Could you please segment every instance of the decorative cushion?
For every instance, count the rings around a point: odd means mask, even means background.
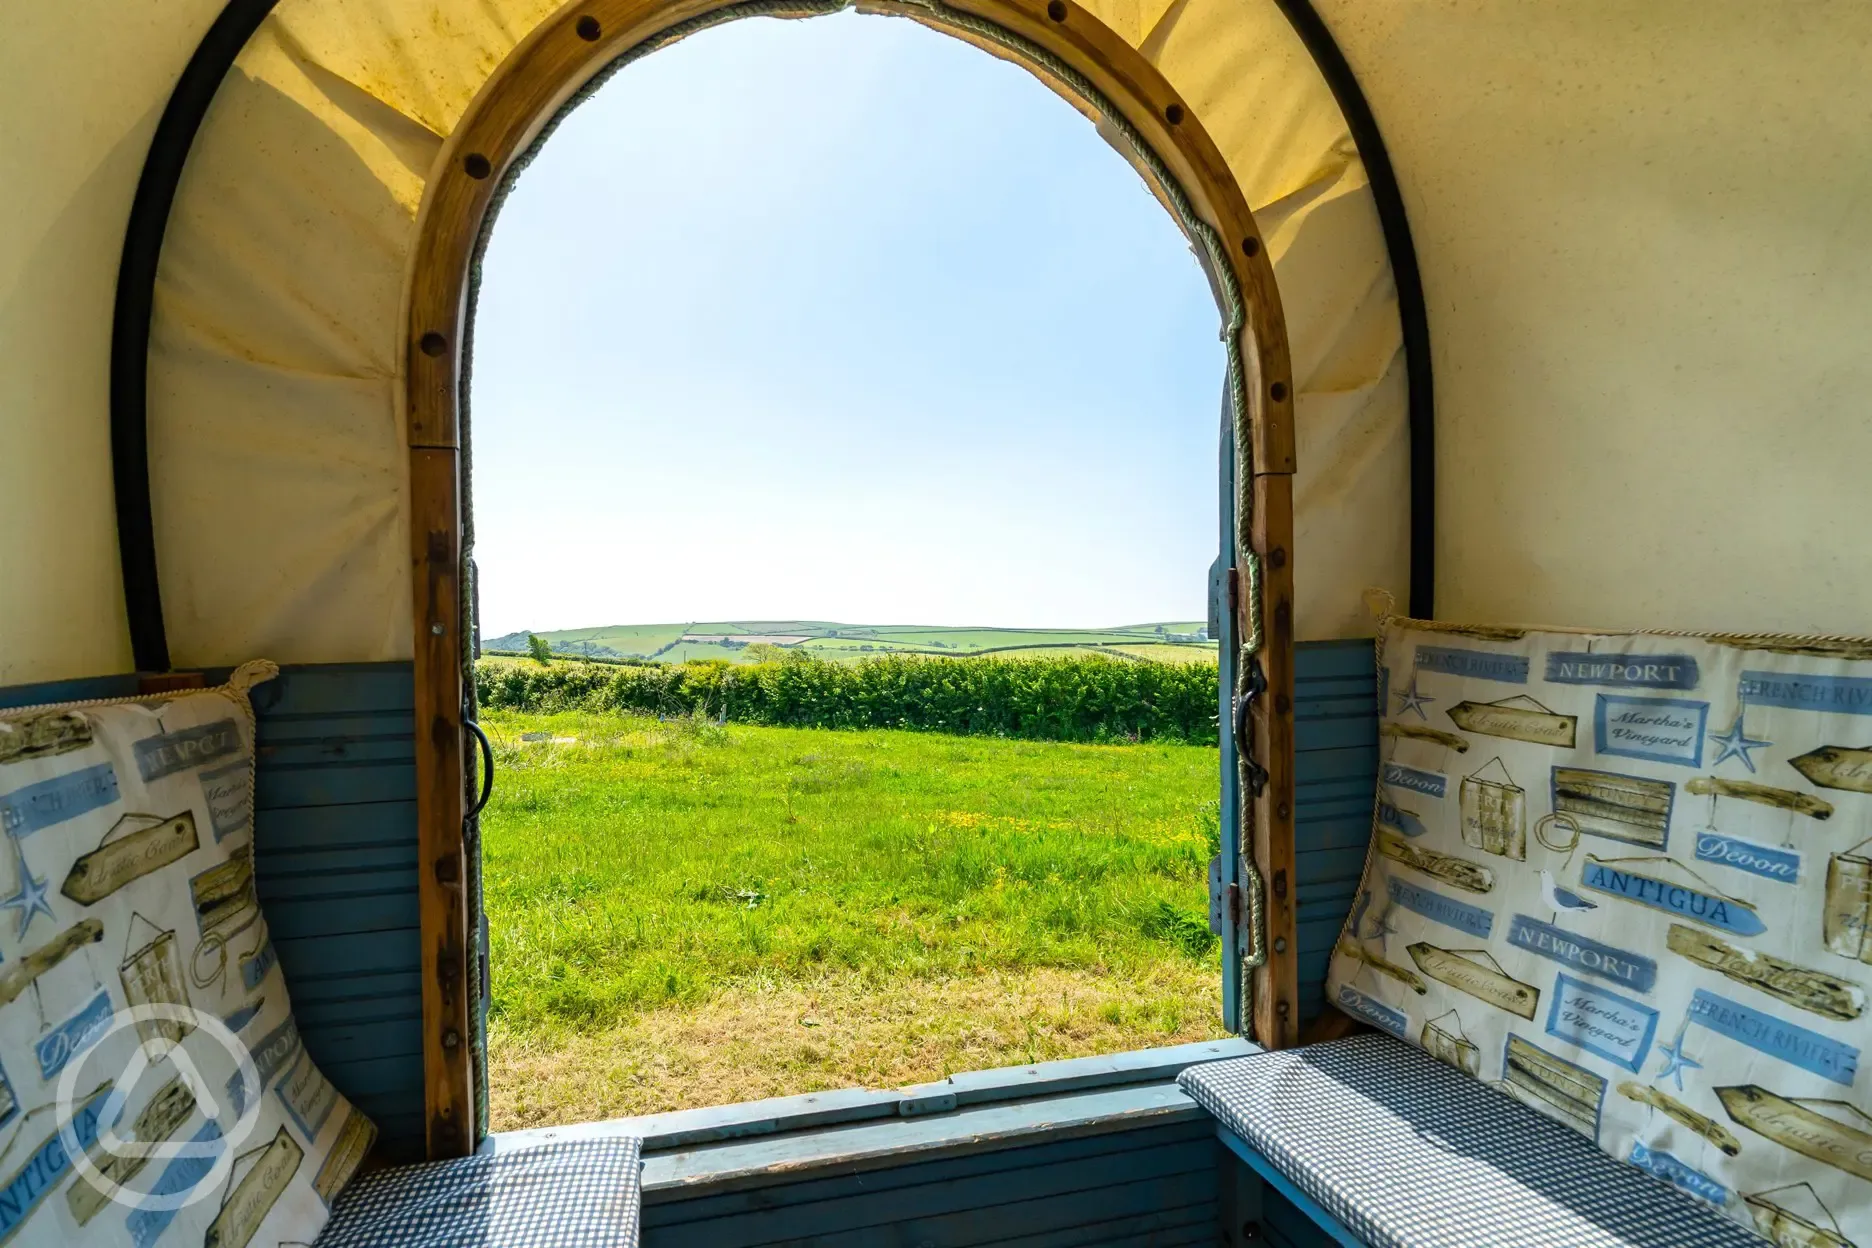
[[[365,1175],[345,1191],[315,1248],[538,1248],[636,1248],[641,1215],[641,1140],[622,1137],[551,1144],[518,1151],[387,1169]]]
[[[1872,971],[1872,644],[1820,639],[1614,635],[1387,621],[1379,638],[1382,710],[1376,827],[1362,885],[1332,960],[1326,995],[1338,1006],[1573,1127],[1601,1146],[1787,1244],[1872,1244],[1872,1101],[1858,1058],[1871,1037],[1864,986]]]
[[[1516,1248],[1761,1248],[1761,1240],[1704,1204],[1607,1157],[1574,1133],[1389,1037],[1368,1035],[1325,1044],[1191,1067],[1178,1079],[1183,1090],[1373,1248],[1471,1248],[1478,1245],[1512,1245]]]
[[[0,1243],[38,1246],[203,1244],[226,1248],[308,1242],[375,1139],[375,1128],[326,1082],[299,1042],[286,987],[257,902],[252,871],[254,723],[247,690],[277,673],[272,664],[252,663],[221,688],[0,713],[0,1133]]]

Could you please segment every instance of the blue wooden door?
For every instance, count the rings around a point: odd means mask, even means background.
[[[1223,1025],[1232,1033],[1244,1032],[1240,926],[1228,920],[1227,897],[1241,879],[1241,813],[1235,736],[1233,732],[1237,617],[1229,586],[1236,559],[1236,456],[1232,406],[1225,395],[1221,408],[1218,466],[1219,551],[1210,580],[1209,628],[1218,645],[1218,730],[1220,774],[1220,834],[1219,873],[1212,877],[1212,889],[1219,890],[1219,902],[1212,896],[1212,908],[1219,903],[1224,920],[1220,923]]]

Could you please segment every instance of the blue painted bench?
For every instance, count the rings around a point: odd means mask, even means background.
[[[1193,1067],[1179,1075],[1179,1088],[1215,1117],[1220,1140],[1267,1183],[1301,1210],[1331,1241],[1352,1248],[1473,1248],[1478,1245],[1513,1245],[1517,1248],[1760,1248],[1764,1242],[1705,1203],[1599,1151],[1591,1141],[1506,1095],[1388,1036],[1374,1033],[1280,1052],[1270,1052]]]

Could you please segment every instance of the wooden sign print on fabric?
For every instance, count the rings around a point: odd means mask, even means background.
[[[126,815],[97,849],[80,857],[70,869],[60,889],[63,895],[83,905],[94,904],[135,880],[180,860],[200,846],[192,811],[184,811],[167,819]]]
[[[1795,1006],[1826,1017],[1849,1021],[1861,1016],[1865,1002],[1865,991],[1855,983],[1821,971],[1795,966],[1761,951],[1741,949],[1683,925],[1671,924],[1666,938],[1669,950],[1738,983],[1746,985]]]
[[[1475,734],[1571,749],[1576,745],[1578,716],[1556,714],[1531,698],[1518,697],[1490,703],[1458,702],[1449,712],[1450,719],[1461,729]]]
[[[184,981],[175,930],[160,930],[139,914],[133,914],[126,940],[126,952],[118,971],[127,1003],[133,1006],[188,1006],[190,1002]],[[194,1024],[185,1016],[176,1018],[144,1017],[137,1020],[138,1033],[145,1042],[160,1040],[169,1043],[177,1042],[194,1030]]]
[[[246,1167],[227,1196],[204,1241],[205,1248],[247,1248],[273,1206],[284,1192],[303,1161],[303,1149],[282,1125],[268,1145],[236,1162],[236,1172]]]
[[[1789,764],[1817,787],[1860,793],[1872,794],[1872,748],[1851,748],[1827,745],[1791,759]]]
[[[1420,1043],[1425,1051],[1446,1064],[1462,1070],[1474,1077],[1479,1077],[1481,1058],[1480,1048],[1469,1040],[1463,1029],[1460,1017],[1453,1009],[1436,1019],[1426,1021],[1420,1035]]]
[[[1494,883],[1494,874],[1490,869],[1454,856],[1416,846],[1389,832],[1379,831],[1377,838],[1378,851],[1385,856],[1460,889],[1480,894],[1489,892]]]
[[[197,1108],[194,1095],[178,1076],[162,1086],[140,1110],[125,1140],[143,1145],[159,1144],[167,1140],[191,1118]],[[90,1156],[90,1163],[108,1183],[125,1186],[143,1170],[151,1158],[149,1153],[140,1151],[119,1152],[94,1149]],[[82,1227],[112,1203],[109,1193],[82,1173],[66,1190],[67,1204],[75,1221]]]
[[[86,945],[99,942],[103,937],[103,924],[96,919],[87,919],[73,925],[45,944],[23,956],[20,961],[0,973],[0,1008],[16,999],[46,973]]]
[[[1354,958],[1369,968],[1398,982],[1420,996],[1429,990],[1423,980],[1412,971],[1395,964],[1349,940],[1343,940],[1339,950],[1347,956]]]
[[[0,765],[27,759],[58,755],[82,749],[91,744],[93,739],[89,721],[79,712],[49,712],[9,723],[0,723]]]
[[[1731,797],[1789,811],[1817,820],[1828,820],[1834,812],[1833,804],[1812,795],[1752,782],[1699,776],[1685,783],[1685,790],[1693,795]]]
[[[1618,1086],[1619,1093],[1626,1098],[1653,1108],[1700,1136],[1726,1154],[1735,1157],[1741,1150],[1741,1145],[1734,1135],[1712,1119],[1697,1112],[1659,1089],[1630,1081],[1623,1081]]]
[[[1361,895],[1372,900],[1334,948],[1327,998],[1364,1017],[1587,1135],[1608,1153],[1776,1237],[1779,1248],[1872,1246],[1872,1075],[1859,1069],[1872,1045],[1872,904],[1872,648],[1771,639],[1622,636],[1531,630],[1494,636],[1390,620],[1380,636],[1381,668],[1410,696],[1385,704],[1380,795]]]
[[[1467,752],[1470,743],[1455,734],[1419,725],[1387,723],[1380,726],[1380,735],[1393,738],[1423,741],[1462,753]]]
[[[1592,1139],[1597,1139],[1600,1115],[1606,1089],[1606,1081],[1585,1068],[1549,1053],[1516,1035],[1509,1035],[1504,1054],[1504,1088],[1534,1107],[1567,1123]]]
[[[1872,1119],[1845,1101],[1818,1102],[1827,1110],[1825,1114],[1754,1084],[1714,1089],[1729,1116],[1739,1124],[1798,1153],[1872,1182]]]
[[[1807,1183],[1792,1184],[1773,1191],[1748,1195],[1743,1198],[1758,1232],[1780,1248],[1856,1248],[1839,1231],[1837,1221]],[[1804,1211],[1798,1212],[1788,1206],[1798,1202],[1804,1206]]]
[[[1425,975],[1495,1007],[1529,1020],[1534,1018],[1541,994],[1538,988],[1514,979],[1503,972],[1490,955],[1444,949],[1425,943],[1407,946],[1407,953]]]
[[[1494,855],[1525,862],[1527,822],[1525,790],[1516,785],[1498,756],[1462,780],[1459,790],[1462,840],[1464,844]]]
[[[361,1165],[377,1137],[377,1128],[369,1119],[355,1109],[350,1109],[336,1141],[313,1181],[313,1188],[328,1207],[339,1190]]]
[[[1671,782],[1574,767],[1554,766],[1551,775],[1552,805],[1554,812],[1567,816],[1584,833],[1659,849],[1665,848],[1676,787]]]
[[[1834,854],[1830,859],[1825,883],[1823,933],[1827,949],[1841,956],[1872,964],[1872,838],[1846,852]]]

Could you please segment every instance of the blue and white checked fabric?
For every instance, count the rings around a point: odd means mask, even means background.
[[[637,1248],[641,1221],[641,1141],[632,1137],[558,1143],[512,1152],[387,1169],[358,1177],[341,1193],[330,1220],[313,1248]]]
[[[1373,1248],[1762,1248],[1764,1241],[1716,1210],[1636,1168],[1608,1157],[1583,1136],[1417,1049],[1377,1033],[1323,1044],[1191,1067],[1178,1078],[1183,1090]]]

